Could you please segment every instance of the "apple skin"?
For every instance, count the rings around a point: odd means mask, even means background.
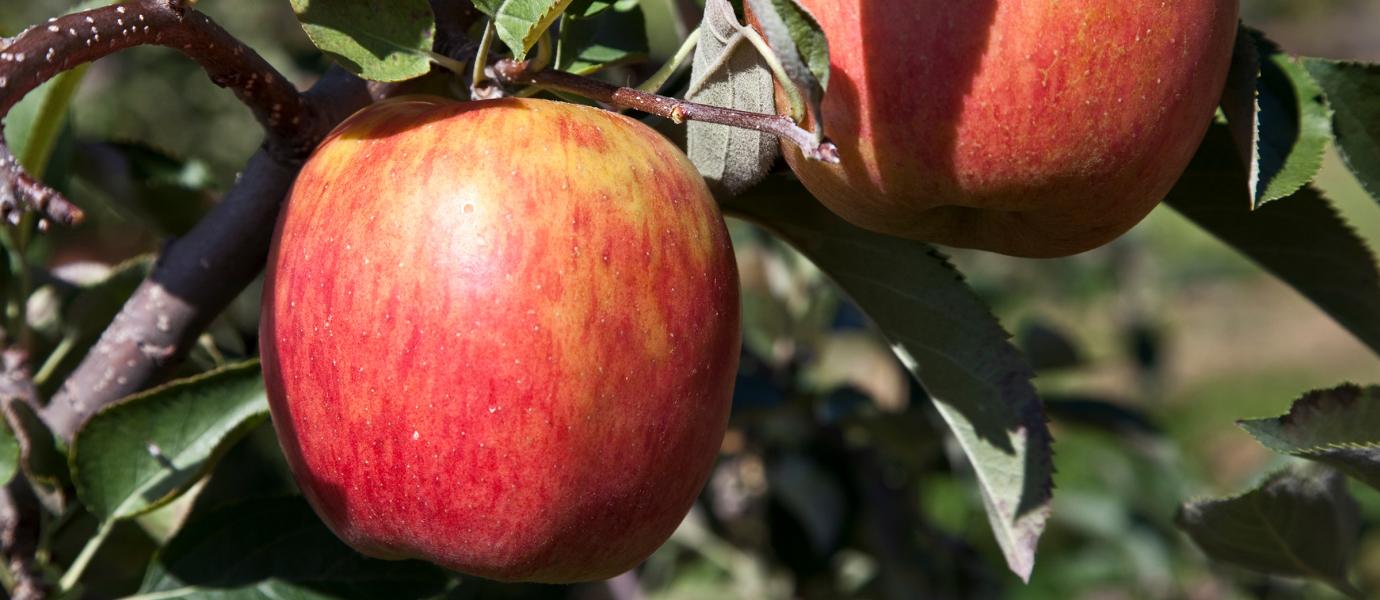
[[[831,48],[831,75],[822,106],[826,133],[842,151],[839,166],[806,160],[794,146],[782,145],[787,161],[805,186],[836,214],[863,228],[898,236],[1025,257],[1055,257],[1077,253],[1105,244],[1134,226],[1168,193],[1203,139],[1219,101],[1231,59],[1238,20],[1238,0],[1127,1],[1123,0],[977,0],[800,0],[821,24]]]
[[[723,219],[703,180],[680,150],[648,127],[612,112],[557,102],[515,99],[462,103],[413,96],[365,108],[334,131],[304,166],[282,211],[272,245],[262,309],[261,355],[274,426],[298,485],[327,525],[350,546],[377,558],[421,558],[450,569],[486,578],[556,583],[608,578],[634,567],[665,541],[681,521],[708,477],[726,428],[740,348],[739,293],[735,262]]]

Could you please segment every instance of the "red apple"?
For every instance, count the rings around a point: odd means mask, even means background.
[[[1225,83],[1237,26],[1238,0],[1127,1],[1111,0],[1020,1],[1016,0],[799,0],[819,21],[831,45],[831,75],[822,108],[826,133],[838,144],[843,161],[838,166],[805,160],[793,146],[784,147],[787,160],[807,188],[838,215],[862,227],[894,235],[1021,256],[1050,257],[1078,253],[1106,243],[1132,227],[1160,201],[1186,167],[1209,126]]]
[[[466,103],[410,97],[367,107],[333,132],[304,167],[280,216],[269,261],[260,328],[263,366],[273,419],[284,452],[305,496],[337,536],[367,555],[388,558],[421,558],[454,570],[492,579],[562,582],[608,578],[637,565],[670,536],[705,483],[725,431],[739,352],[738,284],[731,246],[718,207],[688,159],[664,137],[626,116],[565,103],[514,99]]]

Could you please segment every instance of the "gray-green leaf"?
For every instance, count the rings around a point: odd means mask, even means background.
[[[1315,578],[1357,598],[1362,596],[1345,579],[1359,529],[1357,506],[1346,490],[1344,478],[1329,469],[1323,472],[1281,472],[1270,477],[1257,488],[1237,497],[1190,502],[1181,507],[1176,522],[1211,558],[1268,574]]]
[[[418,561],[390,561],[369,559],[343,544],[318,518],[300,497],[254,500],[226,507],[189,522],[157,555],[139,591],[145,594],[157,593],[160,598],[195,598],[209,600],[255,600],[357,598],[363,600],[386,598],[402,600],[434,597],[444,590],[450,577],[438,568]]]
[[[1363,387],[1348,384],[1329,389],[1309,392],[1295,402],[1287,414],[1276,418],[1243,420],[1238,423],[1264,445],[1272,450],[1328,464],[1380,491],[1380,386]]]
[[[1252,211],[1246,192],[1246,176],[1225,127],[1213,126],[1184,176],[1165,199],[1166,203],[1303,294],[1372,349],[1380,353],[1380,276],[1371,250],[1317,190],[1307,186],[1295,194]]]
[[[434,18],[427,0],[291,0],[292,7],[308,36],[316,46],[348,70],[367,79],[379,81],[400,81],[426,74],[430,69],[429,53],[432,49],[435,27]]]
[[[176,498],[212,468],[222,453],[250,428],[268,416],[268,408],[258,361],[250,361],[174,382],[128,398],[97,413],[76,433],[70,454],[73,477],[79,497],[93,514],[103,519],[129,518],[156,508]]]
[[[827,40],[821,27],[810,13],[795,0],[744,0],[753,20],[762,33],[785,72],[797,89],[801,90],[815,115],[820,115],[824,92],[827,88],[829,73],[829,50]]]
[[[1027,580],[1033,568],[1036,547],[1049,513],[1052,490],[1051,438],[1039,398],[1032,384],[1033,371],[990,312],[943,255],[924,243],[871,233],[848,224],[816,202],[797,182],[775,177],[726,204],[726,211],[749,219],[776,233],[810,259],[869,315],[892,345],[892,350],[927,391],[972,463],[994,533],[1012,571]]]
[[[693,59],[691,88],[686,99],[696,102],[758,113],[775,114],[774,85],[771,73],[758,52],[747,40],[728,0],[707,0],[701,27],[701,36]],[[780,150],[775,137],[752,130],[692,121],[687,124],[687,154],[717,195],[727,197],[741,193],[765,177]]]
[[[1325,91],[1329,103],[1335,111],[1334,126],[1337,143],[1345,162],[1372,197],[1380,201],[1380,101],[1380,65],[1309,58],[1303,61],[1309,72]]]

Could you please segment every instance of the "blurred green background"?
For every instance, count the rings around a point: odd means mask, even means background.
[[[1132,598],[1332,597],[1321,587],[1257,577],[1209,564],[1171,525],[1175,508],[1187,498],[1236,493],[1281,461],[1233,424],[1239,418],[1280,415],[1299,394],[1345,381],[1380,383],[1380,360],[1310,303],[1165,207],[1124,238],[1098,251],[1055,261],[1021,260],[974,252],[955,252],[954,261],[1034,358],[1055,357],[1036,382],[1052,405],[1057,470],[1054,514],[1029,587],[1005,572],[972,481],[951,455],[889,355],[863,333],[833,337],[804,354],[794,344],[828,322],[855,321],[808,269],[744,226],[735,228],[747,288],[759,287],[761,306],[750,307],[749,350],[734,425],[704,506],[642,572],[643,592],[656,598],[906,596],[906,590],[929,589],[936,595],[1111,599]],[[261,137],[247,110],[180,55],[162,48],[141,48],[98,62],[81,87],[61,150],[74,167],[63,187],[94,216],[87,225],[44,238],[50,264],[92,261],[107,264],[156,249],[161,238],[179,233],[229,183]],[[1295,54],[1380,61],[1380,0],[1243,0],[1243,18]],[[203,0],[197,5],[304,86],[327,66],[302,33],[285,0]],[[840,536],[845,522],[877,545],[886,532],[869,515],[842,509],[894,501],[918,504],[912,535],[894,556],[844,549],[817,566],[782,549]],[[1329,150],[1318,185],[1373,247],[1380,244],[1380,209]],[[859,475],[889,480],[908,494],[874,493],[830,482],[831,449],[858,447],[847,441],[858,435],[875,437],[875,456],[843,451],[851,462],[876,467]],[[1365,590],[1380,590],[1380,496],[1356,487],[1367,518],[1356,576]],[[62,0],[0,1],[0,32],[10,33],[71,8]],[[656,59],[668,54],[679,44],[669,5],[661,0],[643,0]],[[227,354],[253,347],[253,294],[247,295],[232,332],[215,338]],[[877,407],[830,417],[842,389],[863,394]],[[802,387],[781,377],[802,379],[813,394],[804,407],[779,395]],[[154,203],[187,209],[182,217],[168,218]],[[111,185],[130,173],[150,185]],[[1089,401],[1126,410],[1122,413],[1088,410]],[[808,575],[813,567],[830,573],[827,585]],[[790,323],[766,323],[785,307]]]

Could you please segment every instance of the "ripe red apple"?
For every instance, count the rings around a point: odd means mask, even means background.
[[[716,204],[689,160],[665,138],[630,118],[568,103],[517,99],[464,103],[410,97],[381,103],[356,114],[330,135],[304,167],[285,205],[273,240],[262,312],[261,351],[272,416],[284,452],[305,496],[337,536],[367,555],[389,558],[421,558],[454,570],[492,579],[562,582],[608,578],[637,565],[671,535],[705,482],[725,431],[739,352],[738,282],[729,238]]]
[[[805,160],[793,146],[784,146],[787,160],[806,187],[834,212],[860,227],[894,235],[1021,256],[1050,257],[1082,252],[1110,241],[1136,224],[1163,198],[1186,167],[1209,126],[1225,83],[1237,26],[1238,0],[1068,0],[1060,2],[1005,0],[799,0],[819,21],[831,45],[831,74],[822,109],[826,133],[839,145],[842,160],[839,166]]]

